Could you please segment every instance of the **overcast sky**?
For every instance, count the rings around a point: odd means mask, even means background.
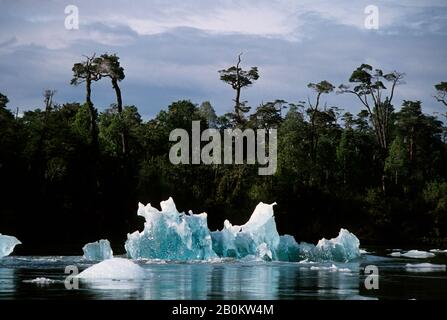
[[[445,111],[433,98],[435,82],[447,81],[447,0],[422,1],[400,0],[373,1],[259,0],[150,0],[114,1],[0,0],[0,92],[9,96],[11,109],[20,108],[21,112],[43,106],[42,92],[46,88],[57,89],[56,101],[61,103],[69,101],[84,101],[84,88],[70,86],[72,64],[80,60],[83,54],[118,53],[127,77],[122,83],[124,104],[138,106],[141,114],[148,119],[177,99],[189,99],[196,104],[209,99],[218,113],[231,111],[233,93],[230,87],[220,82],[217,70],[233,65],[239,52],[243,52],[243,67],[258,66],[261,77],[255,85],[243,92],[243,99],[254,107],[263,102],[279,99],[295,102],[306,99],[311,92],[306,88],[307,83],[327,80],[335,84],[346,83],[352,71],[364,62],[387,71],[406,72],[406,84],[399,88],[394,104],[398,108],[403,100],[422,100],[425,113]],[[114,102],[114,92],[107,80],[94,85],[92,97],[96,107],[102,109]],[[359,103],[351,96],[333,94],[327,97],[327,103],[352,112],[360,111]],[[71,3],[79,8],[80,30],[67,30],[64,25],[65,17],[64,8]],[[370,3],[379,7],[379,30],[365,29],[365,9]]]

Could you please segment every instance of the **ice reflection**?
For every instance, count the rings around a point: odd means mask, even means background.
[[[16,290],[15,281],[15,270],[13,269],[0,267],[0,298],[12,298]]]
[[[312,290],[316,297],[330,298],[345,298],[359,294],[359,287],[358,265],[350,265],[352,272],[341,272],[326,270],[320,270],[316,271],[295,263],[224,263],[222,264],[147,264],[143,265],[147,275],[144,280],[134,281],[82,281],[82,288],[90,291],[98,299],[176,299],[180,300],[229,299],[271,299],[308,297]]]

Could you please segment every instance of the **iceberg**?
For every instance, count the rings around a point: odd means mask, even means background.
[[[126,251],[129,257],[133,259],[160,259],[183,260],[206,260],[218,257],[212,249],[212,242],[209,230],[207,224],[207,214],[205,213],[194,215],[191,211],[187,214],[178,212],[172,197],[167,200],[160,203],[161,207],[161,211],[153,207],[149,204],[146,206],[139,204],[138,215],[145,218],[144,230],[140,233],[139,231],[129,234],[125,246]]]
[[[340,262],[353,260],[357,258],[361,255],[359,247],[360,245],[360,241],[356,236],[345,229],[341,229],[338,236],[330,240],[323,239],[319,241],[314,250],[314,254],[316,255],[319,260],[332,261],[340,261]]]
[[[247,223],[241,226],[233,226],[227,219],[224,223],[224,228],[220,231],[211,232],[212,244],[213,249],[218,256],[222,257],[243,258],[247,256],[253,255],[265,260],[278,260],[277,255],[277,249],[280,243],[280,237],[277,231],[274,218],[273,207],[276,203],[269,205],[261,202],[255,209],[252,215]]]
[[[113,258],[113,252],[111,248],[110,242],[107,240],[99,240],[99,241],[91,243],[86,244],[82,249],[84,253],[84,258],[88,260],[95,261],[100,261]]]
[[[21,244],[21,243],[16,237],[4,235],[0,234],[0,258],[7,256],[12,253],[16,245]]]
[[[129,257],[133,259],[195,260],[209,260],[217,258],[252,259],[289,261],[296,262],[304,260],[321,262],[325,261],[346,262],[360,257],[360,243],[357,237],[343,228],[337,237],[329,240],[323,239],[315,245],[302,242],[298,244],[292,235],[280,236],[277,230],[273,208],[277,203],[269,204],[259,203],[246,224],[242,225],[232,225],[229,220],[225,220],[223,230],[210,232],[208,228],[206,213],[195,215],[191,211],[187,214],[178,212],[173,199],[169,199],[160,203],[161,211],[149,205],[145,206],[139,203],[138,215],[145,218],[144,230],[128,234],[125,248]]]
[[[127,280],[140,279],[144,278],[144,269],[135,263],[130,260],[121,258],[113,258],[111,259],[105,260],[88,268],[82,272],[79,275],[75,276],[82,279],[95,280]]]
[[[329,240],[323,238],[315,245],[303,242],[298,244],[293,237],[289,235],[281,236],[278,251],[278,257],[284,261],[299,261],[304,260],[320,262],[328,261],[343,262],[347,262],[358,258],[361,256],[361,252],[359,248],[360,242],[356,236],[345,229],[341,229],[337,237]]]

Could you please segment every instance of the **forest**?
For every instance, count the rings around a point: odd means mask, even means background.
[[[244,68],[240,55],[235,65],[215,72],[222,81],[222,90],[234,90],[233,112],[218,116],[210,102],[175,101],[157,114],[154,119],[143,120],[136,106],[125,104],[125,92],[121,92],[120,83],[125,80],[125,68],[116,54],[84,56],[72,66],[73,78],[70,83],[85,93],[85,102],[53,103],[57,92],[52,89],[44,90],[41,107],[20,115],[16,110],[9,110],[7,92],[0,93],[0,233],[16,235],[25,245],[17,248],[18,254],[79,254],[84,243],[106,238],[110,240],[117,254],[124,253],[123,245],[128,232],[143,228],[143,219],[136,215],[138,202],[156,204],[172,195],[180,211],[207,212],[210,230],[222,229],[225,218],[237,224],[246,222],[258,202],[279,203],[275,208],[276,221],[280,234],[290,234],[300,241],[312,241],[335,236],[341,227],[349,229],[366,245],[447,245],[447,129],[444,122],[447,115],[447,82],[433,84],[433,102],[446,107],[446,113],[437,116],[425,114],[420,101],[397,101],[395,94],[404,83],[405,74],[397,71],[387,73],[365,63],[354,70],[346,70],[346,84],[334,84],[327,80],[308,84],[309,99],[292,102],[279,99],[251,107],[242,97],[245,89],[255,84],[263,72],[256,67]],[[258,165],[174,165],[169,162],[170,132],[178,127],[190,131],[193,120],[201,122],[201,129],[214,128],[220,130],[229,128],[278,129],[278,161],[276,174],[269,176],[258,176]],[[111,106],[99,112],[94,103],[94,88],[97,81],[110,81]],[[358,115],[347,112],[340,106],[332,106],[339,94],[348,95],[362,108]]]

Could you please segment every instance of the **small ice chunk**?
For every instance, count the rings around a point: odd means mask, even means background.
[[[395,257],[401,257],[402,253],[401,255],[401,252],[391,252],[393,253],[389,254],[390,256]]]
[[[338,267],[336,265],[332,264],[331,266],[314,266],[310,267],[310,270],[316,271],[325,270],[331,271],[333,272],[338,271]]]
[[[111,248],[110,242],[107,240],[99,240],[99,241],[87,244],[82,248],[84,253],[84,258],[93,261],[102,261],[104,260],[113,258],[113,252]]]
[[[433,253],[447,253],[447,250],[435,249],[431,249],[430,252]]]
[[[401,256],[409,258],[416,258],[418,259],[431,258],[435,256],[435,254],[430,252],[415,250],[411,250],[403,254],[401,254]]]
[[[42,277],[40,277],[30,280],[25,280],[22,282],[27,283],[31,283],[41,285],[47,285],[52,284],[57,282],[58,281]]]
[[[359,250],[360,254],[369,254],[369,252],[368,251],[364,249],[361,249]]]
[[[21,244],[21,243],[17,238],[13,236],[9,236],[0,234],[0,258],[7,256],[12,253],[16,245]]]
[[[406,264],[405,268],[406,268],[407,271],[412,272],[437,272],[446,271],[446,265],[435,264],[427,263],[421,263],[419,264]]]
[[[101,262],[92,266],[80,273],[77,277],[84,279],[89,279],[94,280],[98,279],[111,280],[125,280],[140,279],[144,278],[144,269],[135,263],[130,260],[121,258],[112,258]]]

